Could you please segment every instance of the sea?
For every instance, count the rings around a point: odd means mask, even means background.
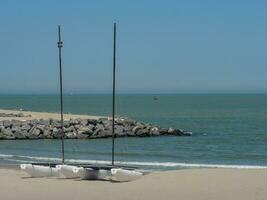
[[[149,170],[167,170],[189,168],[244,168],[248,169],[267,168],[267,94],[119,94],[116,99],[116,115],[119,116],[167,127],[179,128],[194,133],[189,137],[167,136],[153,137],[119,138],[115,139],[115,160],[117,164],[135,166]],[[60,162],[61,156],[61,140],[0,140],[0,165],[13,165],[28,162]],[[65,155],[68,162],[109,164],[111,160],[112,139],[94,139],[90,140],[65,140]],[[111,116],[112,110],[112,96],[108,94],[76,95],[64,95],[64,113]],[[0,109],[22,109],[28,111],[51,112],[59,112],[59,95],[0,95]]]

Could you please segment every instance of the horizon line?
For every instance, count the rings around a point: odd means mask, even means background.
[[[201,94],[205,95],[212,94],[216,95],[221,94],[238,94],[236,95],[243,94],[267,94],[267,91],[248,91],[244,92],[240,91],[227,91],[223,92],[217,91],[212,92],[214,91],[210,92],[119,92],[115,95],[187,95]],[[45,92],[41,93],[33,92],[19,92],[17,93],[13,92],[15,93],[0,93],[0,96],[9,95],[59,95],[59,93],[53,92]],[[112,92],[78,92],[74,93],[70,92],[66,92],[62,94],[65,96],[74,95],[112,95]]]

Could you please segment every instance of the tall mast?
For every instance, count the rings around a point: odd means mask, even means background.
[[[112,110],[112,166],[114,166],[114,137],[115,121],[115,80],[116,70],[115,72],[116,68],[116,24],[115,22],[113,27],[114,29],[113,38],[114,36],[113,41],[113,93]]]
[[[63,46],[63,42],[61,40],[61,33],[60,24],[58,27],[58,40],[57,44],[59,52],[59,65],[60,81],[60,104],[61,120],[61,133],[62,149],[62,163],[63,165],[65,161],[64,152],[64,138],[63,121],[63,102],[62,85],[62,68],[61,53],[61,49]]]

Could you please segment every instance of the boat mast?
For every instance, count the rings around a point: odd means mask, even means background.
[[[60,24],[58,27],[58,40],[57,44],[59,52],[59,65],[60,81],[60,104],[61,120],[61,133],[62,149],[62,163],[63,165],[65,161],[64,154],[64,138],[63,121],[63,102],[62,85],[62,68],[61,53],[61,49],[63,46],[63,42],[61,40],[61,33]]]
[[[115,134],[114,136],[115,122],[115,80],[116,76],[115,78],[116,62],[116,23],[114,23],[113,27],[114,31],[113,36],[114,37],[113,40],[113,93],[112,110],[112,166],[114,166],[114,142]]]

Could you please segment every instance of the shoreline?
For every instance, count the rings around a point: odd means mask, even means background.
[[[23,200],[44,199],[54,199],[63,200],[77,199],[81,200],[86,199],[96,199],[137,200],[137,199],[158,200],[188,199],[193,200],[224,200],[228,199],[243,200],[252,200],[257,199],[262,200],[266,199],[267,195],[266,185],[267,183],[267,170],[261,169],[189,169],[172,171],[156,172],[146,175],[136,181],[120,183],[115,183],[107,181],[95,181],[71,180],[51,178],[29,178],[25,172],[19,170],[3,169],[0,168],[0,185],[1,191],[0,195],[1,199],[10,200],[19,199]],[[12,192],[15,188],[16,192]]]
[[[192,163],[170,162],[165,162],[153,161],[149,162],[141,161],[116,161],[115,164],[118,165],[122,165],[137,166],[141,169],[152,171],[168,171],[188,169],[225,169],[258,170],[267,170],[267,165],[239,164],[221,164],[215,163],[211,164],[203,163]],[[0,154],[0,161],[1,159],[5,160],[6,159],[11,162],[14,162],[9,164],[6,162],[0,162],[0,168],[4,166],[13,166],[18,168],[20,163],[42,162],[61,163],[61,157],[45,157],[20,155]],[[66,164],[71,163],[81,163],[97,165],[106,165],[110,164],[110,160],[96,160],[90,159],[88,160],[84,159],[84,160],[72,158],[65,158]],[[14,161],[13,157],[17,157]]]
[[[41,112],[29,111],[23,111],[25,110],[19,111],[21,110],[0,109],[0,113],[13,114],[22,114],[26,116],[20,117],[0,117],[0,121],[7,120],[17,120],[22,121],[38,119],[42,119],[46,120],[51,118],[59,120],[60,118],[60,113]],[[107,116],[103,116],[85,115],[81,115],[68,113],[64,113],[64,120],[69,120],[72,118],[91,119],[108,118]],[[27,116],[27,115],[31,115],[32,116]]]

